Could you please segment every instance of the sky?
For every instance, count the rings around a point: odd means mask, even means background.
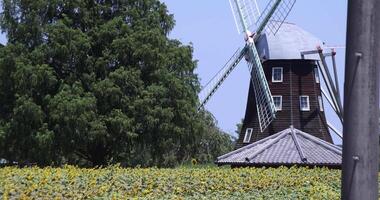
[[[201,80],[201,84],[205,85],[226,62],[238,48],[244,46],[243,36],[238,34],[228,0],[160,0],[167,5],[170,13],[173,14],[176,21],[176,25],[169,37],[179,40],[185,44],[192,44],[194,48],[194,59],[198,60],[198,66],[196,72],[199,76]],[[347,0],[298,0],[286,21],[294,23],[322,40],[328,45],[345,45],[346,29]],[[228,78],[206,106],[206,109],[210,111],[215,117],[220,128],[224,131],[235,136],[236,125],[244,117],[248,92],[249,80],[249,76],[248,69],[245,62],[241,62]],[[345,53],[344,48],[337,50],[337,60],[341,92],[343,92],[344,67]],[[324,101],[327,119],[339,129],[343,129],[338,119],[329,107],[327,102]],[[4,34],[0,34],[0,43],[5,44],[7,39]],[[262,10],[267,0],[258,0]],[[333,133],[333,138],[336,143],[342,143]]]

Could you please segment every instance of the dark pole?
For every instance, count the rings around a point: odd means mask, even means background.
[[[346,200],[348,199],[359,200],[357,199],[373,200],[378,199],[378,161],[379,129],[379,83],[380,51],[380,0],[348,0],[348,9],[346,66],[345,73],[344,126],[342,180],[342,199]]]

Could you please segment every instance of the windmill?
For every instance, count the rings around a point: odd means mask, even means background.
[[[244,57],[247,62],[253,88],[255,95],[255,100],[258,119],[261,132],[265,130],[276,117],[276,110],[271,92],[269,88],[263,68],[260,56],[256,48],[255,43],[264,31],[268,32],[275,35],[288,15],[296,1],[297,0],[270,0],[261,14],[255,0],[230,0],[230,4],[233,12],[237,28],[239,33],[245,33],[245,45],[242,49],[238,49],[231,58],[225,65],[202,90],[200,94],[200,105],[198,110],[202,109],[222,84]],[[255,28],[253,32],[249,30]]]
[[[338,146],[334,145],[329,130],[335,131],[340,138],[344,137],[326,121],[322,95],[324,95],[339,118],[343,123],[343,107],[341,101],[336,67],[334,47],[327,47],[321,40],[294,24],[285,22],[285,20],[297,0],[271,0],[261,14],[255,0],[230,0],[236,23],[239,33],[245,33],[245,39],[246,43],[243,49],[238,49],[227,63],[202,90],[200,94],[200,109],[205,105],[243,58],[247,61],[251,78],[245,116],[234,151],[218,157],[215,163],[219,165],[230,165],[234,167],[247,166],[259,167],[288,166],[323,166],[340,169],[342,157],[342,149]],[[327,57],[331,57],[334,72],[332,77],[326,61]],[[331,49],[331,53],[324,53],[325,49]],[[323,85],[327,88],[328,93],[324,91]],[[320,73],[324,82],[320,82]],[[254,29],[254,34],[249,30]]]

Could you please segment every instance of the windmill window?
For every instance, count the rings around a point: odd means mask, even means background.
[[[281,67],[273,67],[272,70],[272,82],[283,82],[283,68]]]
[[[319,71],[318,67],[315,67],[314,69],[315,79],[316,83],[320,83],[320,80]]]
[[[324,111],[323,103],[322,98],[321,96],[318,96],[318,100],[320,109],[320,111]]]
[[[303,111],[310,111],[310,107],[309,96],[300,96],[300,110]]]
[[[247,128],[246,131],[244,139],[243,143],[244,142],[245,143],[249,143],[250,142],[253,131],[253,128]]]
[[[276,111],[281,111],[282,109],[282,96],[275,95],[274,97],[273,95],[273,99]]]

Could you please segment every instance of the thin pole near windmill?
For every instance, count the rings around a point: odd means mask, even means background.
[[[344,125],[342,183],[342,199],[358,199],[373,200],[378,199],[378,161],[379,129],[379,78],[380,56],[380,1],[376,0],[348,0],[347,44],[345,80],[344,115]]]

